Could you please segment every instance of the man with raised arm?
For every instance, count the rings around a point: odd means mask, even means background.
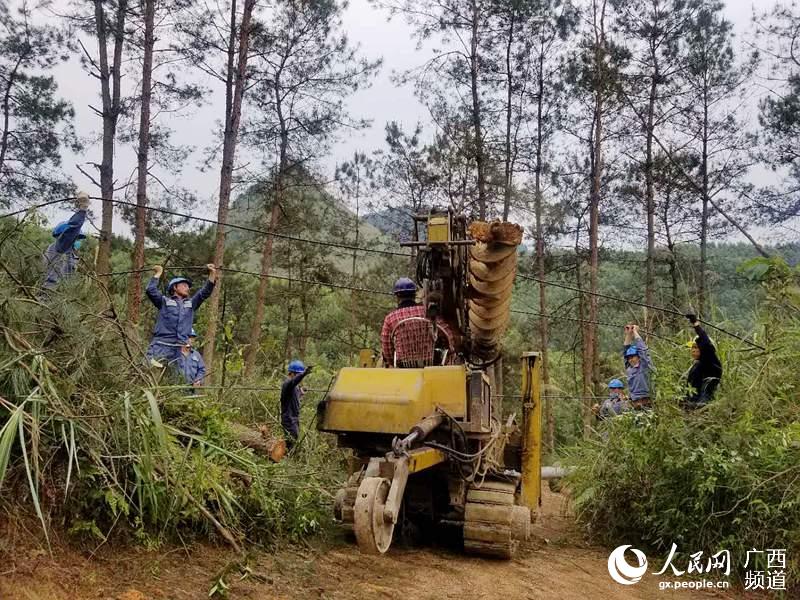
[[[634,324],[625,325],[625,331],[623,355],[629,394],[632,407],[636,410],[650,409],[652,405],[651,384],[651,372],[655,369],[649,354],[648,347],[639,334],[638,326]]]
[[[711,401],[723,375],[723,368],[714,344],[701,325],[696,314],[690,312],[685,315],[697,335],[694,339],[687,344],[690,349],[693,362],[685,376],[688,387],[688,393],[683,404],[684,408],[691,410],[703,407]]]
[[[51,233],[55,239],[48,247],[43,254],[43,260],[45,271],[45,277],[41,287],[47,292],[52,291],[62,281],[73,274],[76,270],[79,259],[77,252],[86,236],[81,231],[86,218],[89,204],[89,197],[87,193],[82,191],[77,194],[77,210],[68,221],[58,223]]]
[[[153,269],[153,274],[145,290],[147,297],[159,311],[157,316],[152,339],[147,351],[147,358],[154,362],[154,366],[163,366],[160,361],[165,361],[166,364],[175,363],[179,360],[182,347],[186,345],[192,331],[195,314],[203,302],[211,296],[216,280],[216,267],[212,264],[207,264],[208,280],[198,292],[190,296],[192,281],[185,277],[175,277],[168,283],[166,296],[158,290],[158,283],[163,273],[163,267],[157,264]]]

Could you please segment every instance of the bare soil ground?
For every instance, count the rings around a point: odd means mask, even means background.
[[[609,550],[587,545],[568,514],[564,497],[546,490],[542,513],[534,529],[533,540],[517,560],[495,561],[466,557],[446,550],[393,548],[385,557],[362,556],[355,547],[338,543],[325,548],[287,550],[276,554],[258,554],[248,561],[249,569],[244,579],[235,555],[227,549],[205,545],[154,552],[137,549],[101,549],[92,559],[66,547],[55,550],[53,557],[37,548],[19,549],[25,540],[15,539],[12,552],[8,539],[0,539],[0,600],[68,600],[81,599],[146,600],[183,600],[207,598],[217,576],[227,570],[228,597],[257,600],[298,599],[343,600],[377,599],[532,600],[536,599],[591,600],[626,600],[743,598],[738,592],[659,591],[656,577],[644,578],[641,583],[626,587],[611,581],[606,568]]]

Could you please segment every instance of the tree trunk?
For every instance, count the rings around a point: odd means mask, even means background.
[[[669,219],[669,214],[671,202],[671,192],[669,186],[665,192],[663,215],[664,232],[665,232],[667,247],[670,253],[669,264],[669,271],[671,286],[671,296],[672,308],[675,309],[680,305],[679,292],[679,277],[677,265],[677,249],[676,244],[672,236]],[[680,326],[678,316],[673,316],[672,321],[673,329],[679,330]]]
[[[147,183],[150,140],[150,121],[152,86],[153,56],[155,41],[155,0],[144,0],[144,50],[143,61],[139,135],[137,157],[137,203],[134,232],[135,236],[132,254],[132,264],[135,272],[129,276],[128,286],[127,319],[134,324],[138,323],[140,314],[140,303],[142,295],[140,270],[144,267],[144,249],[146,230]]]
[[[301,357],[305,357],[309,332],[309,324],[310,318],[308,305],[307,288],[301,284],[300,306],[302,318],[302,332],[300,341],[298,345],[298,352]],[[300,277],[305,278],[304,273]]]
[[[291,358],[293,347],[292,325],[293,319],[293,309],[291,297],[292,287],[292,283],[290,280],[288,283],[289,294],[288,295],[290,299],[287,302],[287,307],[286,330],[284,348],[284,362],[288,362],[293,359]],[[291,279],[291,268],[289,271],[289,276]]]
[[[505,57],[507,74],[506,99],[505,161],[505,165],[503,215],[503,221],[507,221],[509,217],[513,175],[512,160],[512,128],[513,108],[512,104],[513,94],[512,53],[514,34],[515,16],[515,11],[512,5],[510,11],[510,15],[508,37]],[[538,102],[541,104],[541,97]]]
[[[599,287],[599,208],[601,197],[603,162],[602,148],[605,75],[602,70],[605,63],[605,32],[604,28],[605,0],[603,0],[599,20],[595,17],[595,41],[594,54],[595,76],[592,152],[592,171],[589,219],[589,247],[590,251],[589,266],[590,290],[589,305],[589,321],[586,325],[587,335],[588,364],[592,394],[586,395],[593,395],[599,384],[599,359],[597,349],[598,298],[596,294]],[[592,398],[587,398],[588,413],[586,422],[591,423],[591,410]]]
[[[356,337],[358,326],[358,295],[355,290],[351,290],[351,322],[349,335],[350,349],[351,356],[354,356],[353,364],[357,364],[358,354],[356,347]],[[355,159],[356,177],[355,200],[355,235],[354,246],[358,247],[360,239],[360,167],[357,163],[357,158]],[[357,288],[357,251],[354,250],[352,255],[351,276],[351,285]]]
[[[9,143],[9,139],[11,132],[10,128],[11,110],[11,97],[13,89],[16,83],[18,71],[24,59],[23,55],[20,55],[14,66],[4,78],[6,81],[6,86],[3,95],[2,111],[3,117],[3,124],[2,137],[0,140],[0,173],[4,172],[4,167]]]
[[[471,0],[472,11],[471,34],[470,72],[472,105],[472,117],[475,139],[475,157],[477,174],[479,218],[484,221],[487,216],[487,198],[485,174],[486,164],[483,139],[481,106],[479,92],[479,66],[478,61],[479,27],[480,13],[477,0]]]
[[[267,287],[272,264],[274,240],[273,236],[269,235],[264,237],[260,268],[260,278],[257,293],[254,319],[251,328],[248,348],[245,361],[245,376],[252,375],[260,343],[261,330],[265,308]],[[282,110],[280,74],[280,69],[274,79],[274,87],[276,108],[280,129],[279,161],[275,181],[269,224],[269,232],[274,232],[278,225],[281,208],[284,202],[284,182],[288,160],[288,152],[289,134]]]
[[[228,43],[228,55],[226,89],[226,108],[217,220],[219,224],[216,231],[215,249],[213,263],[219,267],[224,266],[225,236],[232,185],[232,177],[241,116],[242,102],[244,94],[252,14],[255,6],[255,0],[245,0],[239,32],[238,57],[234,75],[234,60],[236,56],[236,41],[237,37],[236,18],[236,0],[232,0],[231,9],[230,33]],[[204,359],[212,374],[208,379],[213,380],[214,360],[220,292],[223,281],[223,270],[217,272],[217,283],[208,304],[208,324],[204,354]]]
[[[260,266],[260,278],[257,290],[254,315],[249,337],[249,342],[245,360],[245,367],[244,374],[248,377],[252,374],[255,366],[260,343],[261,332],[265,310],[268,285],[272,266],[274,237],[268,234],[264,239],[264,244],[262,250]],[[277,228],[280,208],[278,197],[279,191],[282,187],[281,178],[278,174],[275,192],[273,197],[268,231],[272,232]]]
[[[701,165],[702,207],[700,241],[700,263],[698,287],[698,315],[705,316],[706,292],[707,247],[708,235],[709,207],[709,201],[708,154],[708,93],[707,84],[704,84],[703,99],[703,112]]]
[[[677,263],[677,256],[675,244],[670,241],[669,246],[670,256],[669,269],[671,285],[671,290],[672,306],[675,307],[679,306],[679,281]],[[674,315],[673,320],[673,326],[678,331],[679,327],[680,318]]]
[[[274,462],[279,462],[285,455],[287,451],[285,440],[281,437],[274,435],[266,425],[261,425],[256,429],[232,422],[228,422],[227,425],[234,437],[244,446],[252,449],[259,454],[268,457]]]
[[[100,183],[102,200],[101,229],[96,264],[97,272],[103,274],[110,272],[110,261],[113,224],[114,166],[115,139],[120,108],[122,57],[125,33],[124,29],[127,6],[127,0],[119,0],[115,14],[113,35],[114,39],[113,64],[109,67],[105,12],[101,0],[95,0],[95,23],[98,41],[99,59],[99,74],[101,85],[103,131],[102,138],[102,151],[100,169]],[[106,284],[110,277],[106,275],[100,279]]]
[[[541,315],[539,319],[539,343],[542,360],[542,376],[543,388],[547,391],[549,383],[549,363],[548,348],[549,342],[547,312],[545,276],[545,253],[541,178],[543,167],[543,104],[544,82],[544,40],[542,40],[539,58],[539,68],[537,80],[538,91],[537,98],[537,121],[536,154],[534,190],[536,239],[536,268],[539,281],[539,311]],[[554,448],[555,429],[552,399],[547,399],[544,405],[545,410],[546,432],[545,446],[552,452]]]
[[[645,193],[647,220],[647,250],[646,271],[645,302],[651,305],[655,304],[655,214],[653,145],[654,123],[657,88],[660,75],[654,49],[651,44],[651,54],[654,66],[651,75],[651,82],[648,103],[646,130],[645,185]],[[645,307],[644,329],[649,329],[652,316]]]
[[[584,425],[584,436],[589,437],[591,430],[591,406],[588,402],[591,391],[591,377],[592,373],[591,362],[591,347],[586,313],[587,299],[586,294],[580,293],[578,297],[578,316],[581,335],[581,389],[580,393]],[[577,289],[583,289],[582,254],[580,246],[580,220],[579,220],[575,246],[576,261],[575,268],[575,281]]]

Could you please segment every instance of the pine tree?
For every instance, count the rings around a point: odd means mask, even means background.
[[[705,1],[690,21],[686,32],[685,67],[681,72],[686,93],[681,96],[682,105],[680,117],[689,140],[689,147],[699,155],[700,162],[696,171],[693,175],[700,202],[700,261],[697,285],[697,309],[702,315],[708,302],[708,245],[712,224],[712,207],[722,212],[714,198],[738,187],[753,162],[746,149],[752,139],[742,122],[740,96],[753,73],[755,66],[755,57],[751,57],[743,62],[737,61],[734,50],[732,24],[722,16],[723,4],[716,1]]]
[[[67,59],[69,46],[62,32],[55,27],[35,25],[33,12],[26,2],[12,9],[3,1],[0,5],[0,143],[0,205],[5,206],[16,203],[53,199],[67,195],[70,185],[60,170],[62,148],[77,148],[71,121],[75,113],[70,104],[58,96],[57,84],[49,71]]]
[[[218,268],[224,266],[225,256],[226,225],[234,179],[234,171],[244,99],[249,78],[248,65],[251,55],[250,45],[253,32],[258,26],[254,19],[256,0],[245,0],[240,12],[237,0],[231,0],[225,11],[220,11],[215,8],[197,6],[193,15],[175,24],[184,41],[178,46],[191,63],[224,86],[225,100],[221,138],[222,157],[221,162],[216,235],[213,262]],[[208,324],[204,354],[205,361],[213,373],[221,289],[223,285],[223,272],[219,272],[216,285],[207,307]]]
[[[264,220],[268,231],[275,231],[284,208],[287,182],[298,168],[309,164],[326,150],[336,132],[345,126],[356,128],[363,126],[363,122],[350,119],[344,106],[344,99],[368,81],[379,65],[359,57],[355,48],[349,44],[341,23],[342,5],[334,1],[304,2],[300,0],[290,0],[275,7],[269,26],[258,32],[254,42],[259,49],[254,65],[257,73],[251,95],[255,110],[243,133],[244,140],[252,147],[263,151],[265,162],[274,164],[271,184],[273,189]],[[255,304],[255,311],[245,363],[246,375],[252,374],[259,350],[268,280],[273,260],[273,236],[265,236],[261,254],[260,279]]]
[[[614,3],[619,13],[620,28],[632,50],[632,56],[626,74],[628,81],[627,100],[635,106],[634,127],[642,131],[635,141],[637,148],[633,150],[634,156],[641,156],[635,163],[634,167],[644,179],[644,188],[642,197],[647,223],[647,253],[645,287],[645,303],[655,305],[656,269],[656,234],[655,155],[657,148],[654,138],[656,130],[665,131],[675,119],[675,110],[671,110],[667,100],[680,92],[676,80],[684,67],[684,63],[681,59],[681,43],[693,18],[698,10],[699,1],[695,0],[649,0],[633,3],[618,0]],[[645,308],[645,328],[649,328],[651,317]]]

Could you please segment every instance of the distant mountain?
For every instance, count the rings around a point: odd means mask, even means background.
[[[390,207],[383,210],[366,214],[363,218],[363,221],[371,225],[380,231],[385,235],[397,241],[410,241],[413,237],[413,222],[408,211],[403,209]]]
[[[280,222],[279,233],[310,239],[353,245],[356,239],[355,230],[358,221],[358,246],[366,248],[395,249],[397,241],[364,218],[356,219],[355,213],[320,186],[304,179],[302,185],[296,185],[292,197],[284,202],[284,213]],[[268,217],[264,206],[269,200],[269,190],[263,186],[252,186],[239,195],[230,205],[229,222],[263,230],[267,228]],[[349,250],[336,250],[331,248],[327,262],[339,270],[346,272],[350,270],[352,255]],[[261,247],[256,244],[250,252],[245,262],[249,268],[255,269],[259,266]],[[231,229],[227,236],[234,242],[243,241],[254,236],[240,230]],[[359,258],[367,269],[380,256],[373,254],[367,254]],[[275,243],[276,253],[280,253],[282,247],[303,243],[276,239]],[[274,271],[282,272],[277,264]]]

